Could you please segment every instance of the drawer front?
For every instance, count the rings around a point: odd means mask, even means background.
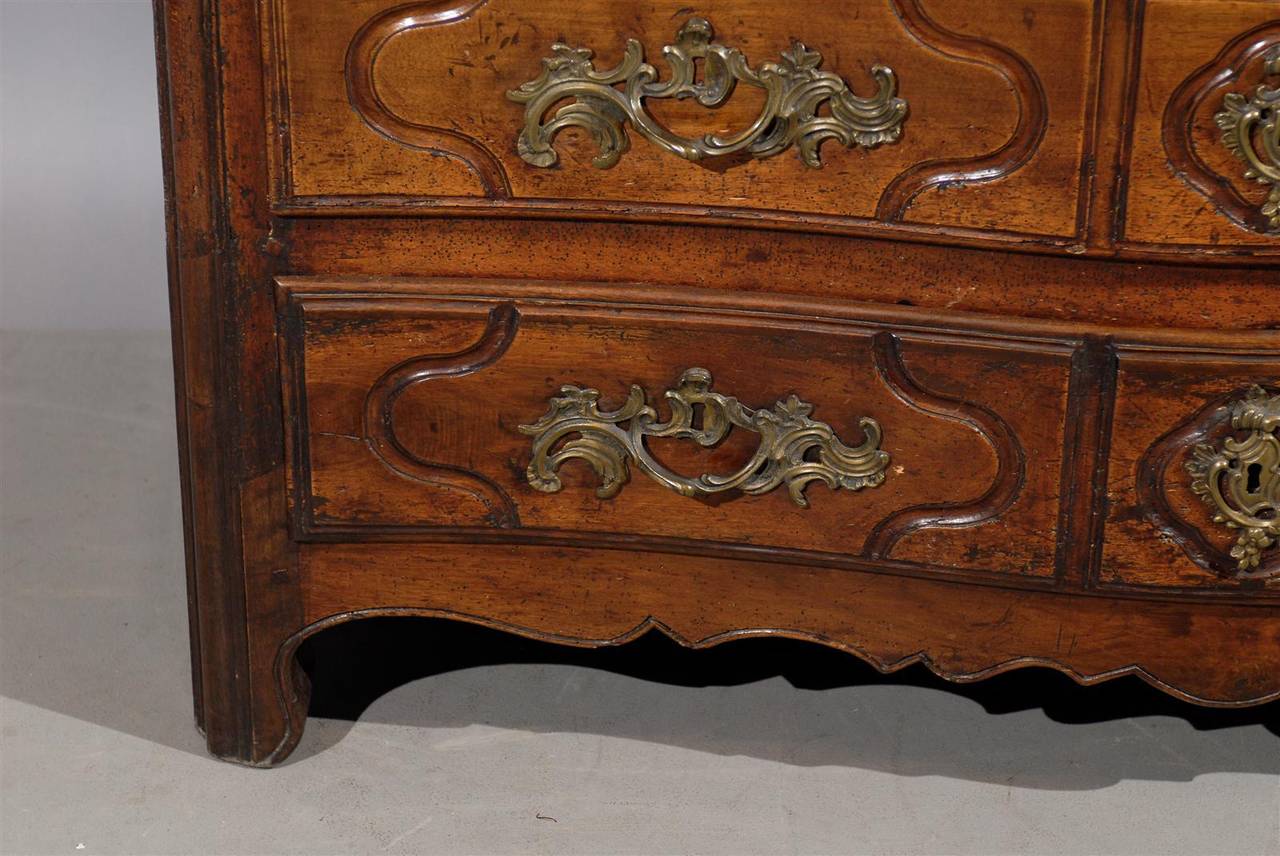
[[[1272,345],[1249,356],[1223,357],[1132,352],[1120,354],[1108,481],[1108,519],[1099,579],[1104,588],[1176,587],[1207,590],[1247,590],[1280,594],[1280,335],[1273,335]]]
[[[886,318],[833,317],[818,305],[746,312],[708,295],[634,290],[477,284],[324,282],[302,278],[283,281],[293,433],[293,510],[299,538],[336,540],[421,539],[502,540],[737,555],[863,566],[877,563],[910,571],[1002,575],[1053,583],[1073,345],[1052,341],[1016,341],[991,332],[949,330],[925,314],[894,307]]]
[[[1280,11],[1273,0],[1238,0],[1208,3],[1197,0],[1147,0],[1141,20],[1141,59],[1128,98],[1132,114],[1124,238],[1133,242],[1180,245],[1234,245],[1262,250],[1280,250],[1280,137],[1275,110],[1280,106]]]
[[[626,217],[693,215],[710,208],[825,228],[846,221],[942,225],[983,232],[1070,237],[1076,234],[1095,16],[1091,0],[1037,0],[1021,4],[994,4],[979,0],[875,0],[806,4],[719,0],[694,5],[638,0],[549,3],[538,0],[428,0],[407,5],[389,0],[273,0],[268,41],[275,68],[281,148],[276,159],[277,202],[284,207],[384,206],[438,210],[457,206],[568,210]],[[687,71],[685,86],[663,89]]]

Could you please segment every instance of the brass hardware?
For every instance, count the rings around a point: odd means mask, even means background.
[[[550,167],[559,161],[552,141],[563,128],[577,125],[590,133],[601,151],[592,163],[600,169],[611,168],[631,145],[623,124],[628,120],[643,137],[690,162],[745,151],[758,159],[778,154],[795,144],[805,165],[820,168],[819,146],[830,138],[848,146],[872,147],[898,140],[908,104],[896,95],[896,77],[890,68],[877,64],[870,69],[879,89],[870,98],[853,95],[838,74],[818,70],[823,58],[797,40],[778,63],[767,62],[753,70],[740,50],[714,43],[711,23],[701,18],[690,18],[678,31],[675,44],[662,48],[672,76],[659,82],[657,69],[644,61],[644,47],[633,38],[627,41],[623,61],[613,69],[599,72],[592,63],[593,50],[555,43],[539,77],[507,93],[509,99],[526,105],[524,126],[517,143],[520,156],[535,167]],[[646,98],[694,98],[708,109],[723,106],[740,82],[765,91],[767,100],[758,118],[745,130],[726,136],[707,134],[700,138],[682,137],[659,125],[643,106]],[[565,100],[571,100],[546,121],[548,110]],[[697,81],[697,60],[704,61],[703,79]],[[819,113],[828,104],[829,115]]]
[[[1263,550],[1273,547],[1280,538],[1280,395],[1272,396],[1256,385],[1244,399],[1233,402],[1229,407],[1230,425],[1237,431],[1246,431],[1250,434],[1242,440],[1230,437],[1223,440],[1218,448],[1205,444],[1197,445],[1185,466],[1193,478],[1191,489],[1214,510],[1214,521],[1242,532],[1229,554],[1238,561],[1238,572],[1245,573],[1259,567]]]
[[[842,444],[828,424],[809,419],[813,406],[792,395],[769,410],[751,410],[734,398],[709,391],[713,380],[707,369],[693,368],[684,371],[676,388],[665,392],[672,418],[663,424],[642,387],[633,385],[626,401],[617,411],[599,411],[599,390],[566,385],[550,402],[550,409],[536,424],[519,427],[520,432],[534,437],[532,461],[527,470],[528,482],[536,489],[550,493],[563,488],[557,472],[564,462],[576,457],[591,465],[601,480],[596,495],[603,499],[614,497],[629,479],[629,461],[663,485],[686,497],[702,497],[733,490],[757,496],[785,484],[793,501],[801,507],[809,506],[803,492],[810,482],[821,481],[832,489],[873,487],[883,482],[890,455],[880,449],[881,427],[873,418],[858,421],[866,439],[853,449]],[[656,462],[645,446],[645,437],[690,439],[707,448],[721,442],[735,426],[760,434],[760,445],[750,460],[735,473],[725,476],[704,474],[692,479],[677,475]],[[695,407],[702,407],[700,427],[695,427]]]
[[[1272,88],[1260,84],[1250,97],[1237,92],[1228,93],[1224,99],[1224,109],[1215,115],[1215,121],[1223,132],[1222,141],[1246,166],[1244,177],[1271,187],[1268,200],[1261,206],[1261,212],[1268,220],[1270,230],[1280,230],[1280,87]],[[1266,54],[1264,72],[1267,76],[1280,76],[1280,47],[1275,47]]]

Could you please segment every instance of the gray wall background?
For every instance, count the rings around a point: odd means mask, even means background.
[[[0,326],[9,329],[64,330],[103,329],[167,329],[168,315],[161,166],[151,3],[147,0],[0,0]]]

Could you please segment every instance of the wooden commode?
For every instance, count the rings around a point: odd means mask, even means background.
[[[691,5],[673,0],[158,0],[158,46],[166,149],[171,281],[197,717],[214,755],[260,766],[283,760],[300,738],[309,698],[296,650],[313,633],[369,615],[441,616],[577,646],[617,645],[655,628],[688,647],[772,634],[838,647],[888,672],[918,662],[948,679],[967,682],[1023,665],[1051,666],[1086,684],[1130,673],[1190,703],[1238,707],[1280,698],[1280,8],[1271,0],[719,0]]]

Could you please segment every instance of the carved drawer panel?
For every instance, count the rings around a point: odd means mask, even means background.
[[[602,216],[762,216],[821,229],[855,223],[910,223],[1069,238],[1077,234],[1095,11],[1090,0],[1039,0],[1022,4],[992,4],[979,0],[890,0],[799,4],[743,0],[717,0],[692,6],[645,0],[560,4],[531,0],[430,0],[406,5],[385,0],[273,0],[269,37],[275,69],[280,147],[274,163],[278,208],[374,206],[437,211],[442,209],[571,210]]]
[[[1197,0],[1149,0],[1144,6],[1141,30],[1141,61],[1129,91],[1132,126],[1124,239],[1155,244],[1276,246],[1280,239],[1280,138],[1275,110],[1280,104],[1280,10],[1272,0],[1238,0],[1208,3]]]
[[[927,313],[906,309],[822,312],[815,303],[780,312],[731,308],[742,296],[581,286],[419,282],[327,282],[306,278],[281,281],[293,420],[292,487],[295,527],[303,540],[465,539],[643,548],[863,567],[877,565],[908,571],[1013,576],[1053,583],[1071,350],[1067,343],[1011,339],[984,329],[949,328]]]
[[[1108,514],[1100,574],[1103,587],[1182,587],[1190,589],[1280,593],[1280,422],[1280,334],[1252,336],[1259,346],[1232,356],[1122,352],[1120,356],[1108,475]]]

